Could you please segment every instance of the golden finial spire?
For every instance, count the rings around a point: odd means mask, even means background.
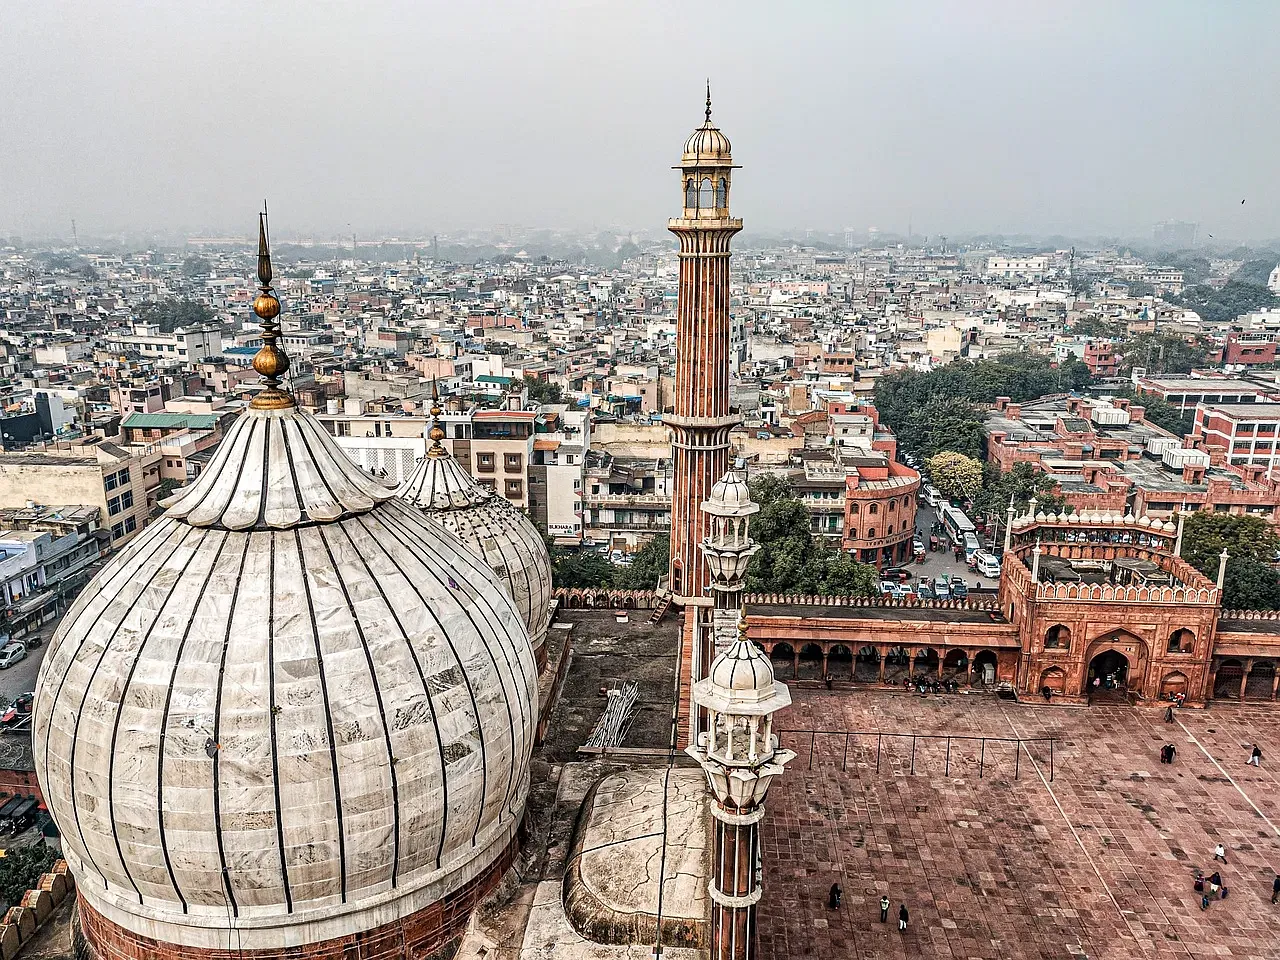
[[[428,437],[432,442],[426,456],[437,458],[444,456],[447,452],[444,448],[442,442],[446,434],[440,425],[440,417],[442,412],[437,379],[433,378],[432,406],[430,410],[432,417],[432,425],[428,432]]]
[[[745,642],[748,640],[748,625],[745,610],[741,610],[739,614],[738,627],[738,639]]]
[[[257,273],[261,289],[253,304],[253,311],[261,321],[263,345],[253,359],[253,367],[262,376],[265,387],[252,400],[250,406],[256,409],[287,409],[295,406],[294,398],[280,387],[280,379],[289,368],[289,358],[278,346],[279,326],[276,320],[281,310],[281,305],[271,286],[273,275],[269,246],[266,205],[264,201],[264,210],[259,216],[259,236]]]
[[[709,79],[708,77],[706,88],[706,105],[705,112],[706,122],[709,124],[711,120],[712,105]]]

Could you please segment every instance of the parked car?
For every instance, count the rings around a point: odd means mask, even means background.
[[[23,643],[17,642],[11,642],[4,645],[0,650],[0,669],[6,669],[25,658],[27,653],[27,648]]]
[[[939,490],[934,486],[930,484],[926,484],[924,490],[925,500],[930,507],[936,508],[943,502],[943,498]]]
[[[916,586],[916,595],[921,599],[936,599],[936,595],[930,582],[926,579],[922,579]]]
[[[985,551],[979,551],[975,553],[975,569],[981,576],[994,579],[1000,577],[1000,570],[1001,566],[1000,559]]]
[[[883,579],[891,581],[906,582],[912,579],[913,575],[911,571],[905,568],[899,567],[886,568],[882,575]]]
[[[937,599],[944,600],[951,598],[951,586],[950,579],[944,575],[938,575],[933,582],[933,588]]]
[[[966,599],[969,594],[969,588],[963,578],[956,576],[952,578],[951,585],[952,596],[957,599]]]
[[[900,598],[910,596],[912,592],[906,585],[898,582],[887,581],[882,581],[880,586],[882,595],[892,597],[896,597]]]

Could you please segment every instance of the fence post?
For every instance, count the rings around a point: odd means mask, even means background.
[[[917,737],[913,733],[912,740],[912,748],[910,769],[910,773],[914,775],[914,764],[916,749]]]
[[[982,738],[981,743],[980,768],[980,778],[983,777],[985,762],[985,738]]]
[[[950,753],[951,739],[948,735],[946,743],[946,751],[945,770],[944,775],[949,777],[949,759]]]
[[[880,771],[880,762],[881,752],[882,734],[877,733],[877,759],[876,770],[878,774]]]

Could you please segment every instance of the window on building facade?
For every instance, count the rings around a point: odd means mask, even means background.
[[[494,455],[489,453],[477,453],[476,460],[477,469],[486,472],[494,472],[495,466]]]
[[[702,179],[699,190],[698,201],[698,207],[701,209],[712,209],[714,205],[713,190],[713,182],[711,178],[707,177]]]
[[[696,181],[693,177],[686,181],[685,200],[685,207],[690,208],[696,207],[697,203],[697,190]]]
[[[723,208],[727,206],[727,178],[720,178],[716,190],[715,204],[717,208]]]
[[[1047,631],[1045,639],[1045,647],[1048,649],[1065,649],[1069,647],[1070,643],[1070,629],[1064,625],[1055,625]]]
[[[107,506],[109,515],[113,515],[119,513],[121,510],[121,504],[120,497],[112,497],[107,502]]]
[[[869,506],[869,513],[875,516],[878,512],[878,503],[873,502]]]
[[[1189,652],[1194,648],[1195,641],[1195,637],[1191,630],[1183,628],[1172,633],[1169,639],[1166,651],[1170,653]]]
[[[523,464],[523,456],[520,454],[506,454],[504,458],[504,467],[507,472],[518,472],[522,470]]]
[[[506,496],[509,498],[520,498],[523,494],[523,481],[519,480],[506,480]]]

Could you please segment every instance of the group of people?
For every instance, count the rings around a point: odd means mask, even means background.
[[[829,909],[837,909],[841,906],[842,890],[838,882],[831,885],[828,904]],[[901,903],[898,911],[899,931],[904,933],[908,927],[909,913],[905,903]],[[882,895],[879,902],[881,923],[887,923],[891,904],[887,895]]]
[[[931,693],[936,694],[944,692],[955,693],[960,689],[960,684],[953,679],[943,681],[943,680],[909,677],[903,680],[905,690],[909,692]]]
[[[1173,764],[1177,751],[1175,746],[1171,743],[1163,746],[1160,752],[1160,762],[1163,764]]]

